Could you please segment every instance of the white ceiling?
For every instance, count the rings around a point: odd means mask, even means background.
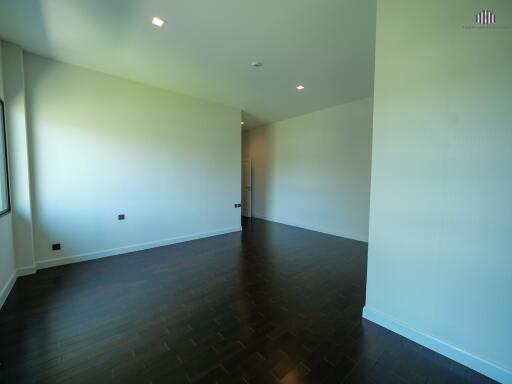
[[[373,93],[376,0],[73,0],[0,0],[0,38],[17,43],[29,51],[62,61],[240,108],[250,126],[279,120],[369,96]],[[151,25],[151,18],[156,15],[166,20],[165,28],[159,29]],[[263,69],[253,69],[250,65],[254,61],[264,62]],[[306,88],[300,93],[294,88],[303,83]]]

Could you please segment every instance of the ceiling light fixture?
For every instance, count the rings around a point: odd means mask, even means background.
[[[166,22],[162,19],[159,19],[161,18],[155,16],[152,20],[152,24],[158,27],[162,27],[165,23]]]
[[[303,85],[299,85],[295,88],[300,91],[305,89],[305,87]]]
[[[251,63],[251,66],[255,68],[261,68],[263,65],[263,63],[258,61],[255,61]]]

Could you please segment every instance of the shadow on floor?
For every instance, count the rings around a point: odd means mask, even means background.
[[[35,382],[52,383],[62,382],[211,383],[428,383],[489,383],[490,379],[361,318],[365,295],[367,243],[355,241],[255,219],[244,219],[242,233],[235,233],[144,251],[39,271],[36,275],[20,278],[0,313],[0,382],[13,383]]]

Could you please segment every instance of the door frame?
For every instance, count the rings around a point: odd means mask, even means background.
[[[253,180],[253,176],[252,159],[248,158],[246,159],[242,159],[242,186],[241,184],[242,192],[242,203],[241,216],[248,217],[252,217],[252,202]],[[243,190],[248,187],[249,212],[245,212],[246,207],[244,205],[244,193],[248,193]],[[245,182],[246,182],[245,177],[245,173],[246,171],[245,166],[248,165],[250,185],[246,187]]]

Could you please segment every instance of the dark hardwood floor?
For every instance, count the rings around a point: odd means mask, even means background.
[[[42,270],[35,275],[19,278],[0,314],[0,383],[216,383],[453,383],[490,383],[488,379],[448,359],[360,318],[364,303],[367,244],[259,220],[245,221],[243,233],[232,234],[93,261]]]

